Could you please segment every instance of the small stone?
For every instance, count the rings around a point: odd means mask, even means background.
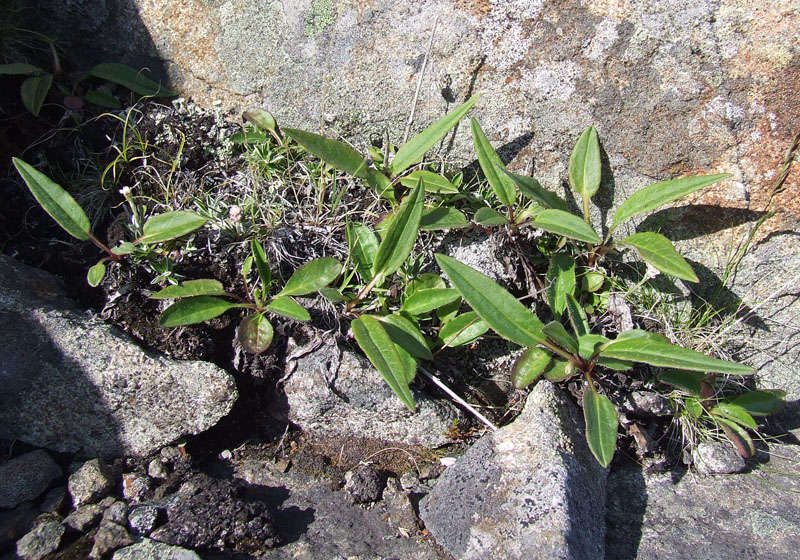
[[[114,486],[113,480],[107,469],[106,465],[96,458],[85,463],[73,474],[68,478],[68,490],[74,506],[78,507],[82,505],[95,502],[110,493]]]
[[[400,482],[396,479],[390,478],[383,493],[385,504],[390,516],[390,521],[392,525],[406,536],[416,533],[419,529],[417,517],[408,495],[402,488]]]
[[[13,508],[23,502],[35,499],[47,490],[52,483],[63,475],[61,469],[49,455],[44,450],[35,450],[10,460],[0,465],[0,508]]]
[[[149,505],[134,506],[130,509],[128,517],[128,525],[133,533],[140,535],[149,535],[155,527],[158,519],[159,511],[156,507]]]
[[[161,458],[168,463],[173,465],[182,462],[184,459],[184,455],[178,447],[163,447],[160,452]]]
[[[148,476],[138,473],[128,473],[123,475],[123,496],[130,502],[136,503],[142,500],[151,487],[151,480]]]
[[[744,460],[733,447],[731,444],[724,442],[708,441],[700,444],[695,448],[692,454],[693,463],[698,473],[705,475],[730,474],[741,472],[745,469],[746,465]]]
[[[291,465],[291,461],[285,460],[282,459],[275,462],[275,468],[278,472],[282,473],[286,473],[289,469]]]
[[[110,522],[125,526],[127,524],[128,512],[128,505],[122,501],[116,501],[108,507],[104,513],[102,519],[103,523]]]
[[[147,472],[148,476],[155,479],[164,479],[169,476],[169,472],[165,464],[161,460],[157,459],[153,459],[148,465]]]
[[[39,506],[40,511],[44,513],[57,513],[65,506],[67,495],[66,486],[59,486],[49,491]]]
[[[90,558],[97,559],[102,558],[112,551],[132,544],[133,539],[124,527],[115,523],[104,522],[100,526],[95,535],[94,540],[94,545],[90,554]]]
[[[231,451],[227,449],[226,449],[221,452],[220,451],[219,457],[221,460],[228,461],[232,459],[233,455]]]
[[[148,539],[143,539],[142,541],[133,545],[117,550],[112,557],[112,560],[141,560],[145,559],[156,560],[201,560],[200,556],[192,551],[177,546],[173,546]]]
[[[63,520],[63,524],[71,529],[82,533],[86,533],[98,523],[102,516],[104,508],[97,504],[89,504],[80,507],[71,513]]]
[[[344,489],[349,495],[353,503],[370,503],[380,500],[385,484],[383,476],[371,465],[360,465],[355,469],[348,471],[345,475],[345,484]]]
[[[400,487],[404,490],[411,490],[419,485],[420,481],[416,474],[412,471],[408,471],[402,475],[399,480]]]
[[[17,542],[16,549],[17,555],[24,560],[38,560],[57,550],[61,542],[61,539],[65,532],[64,526],[56,519],[49,518],[42,521],[37,524],[32,531],[25,535]]]
[[[626,396],[624,401],[620,404],[619,409],[621,412],[630,414],[634,416],[656,417],[657,416],[671,415],[673,412],[671,408],[669,399],[664,395],[650,391],[635,391]]]

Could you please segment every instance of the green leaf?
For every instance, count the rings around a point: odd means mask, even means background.
[[[750,414],[743,408],[737,405],[725,401],[721,401],[709,411],[712,415],[724,417],[745,427],[753,429],[757,429],[757,424]]]
[[[709,371],[739,375],[746,375],[754,373],[754,369],[745,365],[709,357],[699,352],[670,344],[652,337],[612,341],[602,350],[602,355],[620,359],[646,363],[656,366],[697,371]]]
[[[568,208],[567,202],[553,192],[543,188],[537,179],[510,172],[503,168],[499,169],[513,180],[519,190],[524,196],[545,208],[557,209],[566,211]]]
[[[350,323],[355,338],[361,348],[398,397],[411,411],[415,413],[415,403],[409,385],[415,375],[416,365],[410,354],[393,342],[380,322],[371,316],[364,315]]]
[[[187,280],[178,285],[167,286],[158,292],[150,296],[151,299],[168,299],[190,297],[202,295],[214,295],[227,296],[222,283],[213,279],[198,279],[194,280]]]
[[[405,186],[411,188],[416,187],[420,180],[424,180],[425,190],[430,193],[454,194],[459,192],[457,188],[447,179],[441,175],[427,170],[417,170],[400,179],[400,183]]]
[[[765,415],[778,412],[784,408],[786,395],[785,391],[779,390],[754,390],[732,399],[730,403],[742,408],[752,415]]]
[[[138,71],[126,65],[117,63],[102,63],[94,67],[90,72],[91,75],[123,86],[139,95],[157,97],[173,97],[177,95],[176,92],[148,78]]]
[[[653,210],[663,205],[676,200],[716,182],[731,176],[729,173],[683,178],[659,182],[637,191],[621,204],[614,215],[611,230],[612,231],[623,221],[636,214]]]
[[[0,75],[40,75],[46,72],[42,69],[26,63],[12,63],[10,64],[0,64]]]
[[[591,125],[580,136],[570,156],[569,169],[569,177],[572,188],[585,200],[591,198],[599,189],[601,178],[601,168],[600,147],[597,132]]]
[[[121,103],[116,97],[106,92],[99,90],[92,90],[83,95],[84,100],[104,108],[111,109],[117,109],[121,108]]]
[[[689,264],[677,251],[667,238],[657,233],[649,232],[642,232],[630,235],[621,242],[635,247],[642,259],[660,271],[677,278],[694,282],[700,282]]]
[[[566,211],[555,209],[546,209],[539,213],[531,223],[531,226],[542,229],[549,232],[558,234],[573,239],[595,244],[599,244],[601,239],[589,224],[580,218]]]
[[[299,321],[309,321],[311,318],[308,311],[290,297],[284,296],[276,297],[266,306],[266,310],[278,315]]]
[[[571,326],[576,336],[579,337],[583,336],[589,333],[589,328],[588,319],[585,312],[574,296],[569,293],[565,293],[566,304],[566,308]]]
[[[315,292],[331,283],[341,272],[341,265],[336,259],[329,257],[322,257],[314,260],[307,263],[295,271],[278,295],[279,296],[291,296],[306,295]]]
[[[416,326],[408,319],[397,313],[394,313],[389,315],[377,318],[381,323],[392,341],[397,345],[404,349],[414,357],[425,360],[432,360],[433,357],[424,337]]]
[[[508,223],[508,219],[493,209],[488,207],[481,207],[474,215],[473,219],[480,225],[489,227],[506,224]]]
[[[111,252],[117,255],[127,255],[133,253],[135,250],[135,244],[128,242],[122,242],[120,245],[111,249]]]
[[[237,339],[241,345],[247,352],[255,354],[261,353],[267,350],[271,344],[274,332],[271,324],[267,318],[262,312],[245,318],[240,324],[237,330]]]
[[[420,223],[420,229],[428,231],[448,229],[454,229],[467,227],[470,224],[464,214],[455,208],[445,207],[424,209]]]
[[[455,347],[473,342],[475,340],[481,336],[489,329],[489,325],[479,317],[477,313],[473,311],[456,316],[449,321],[440,329],[438,336],[438,342],[443,347]]]
[[[634,362],[601,356],[597,358],[596,363],[598,365],[612,370],[619,371],[626,371],[631,370],[634,366]]]
[[[562,358],[554,356],[552,360],[543,373],[545,378],[552,383],[559,383],[571,377],[576,373],[576,369],[573,363]]]
[[[734,445],[741,456],[746,459],[752,456],[755,452],[753,441],[745,429],[735,422],[725,418],[715,415],[716,420],[725,433],[728,438]]]
[[[35,116],[39,116],[41,108],[52,85],[53,77],[50,73],[39,76],[30,77],[23,82],[20,88],[20,95],[24,106]]]
[[[424,314],[439,308],[460,298],[460,293],[456,290],[451,288],[437,289],[435,288],[418,290],[406,299],[401,310],[411,315],[419,315]]]
[[[616,445],[618,421],[616,410],[611,402],[604,396],[587,387],[584,393],[584,413],[586,425],[586,438],[591,451],[599,463],[605,468],[609,465],[613,457]]]
[[[237,144],[258,144],[265,143],[268,139],[268,135],[266,132],[251,130],[246,130],[232,134],[229,138],[232,143]]]
[[[262,108],[255,108],[244,112],[243,115],[244,119],[264,131],[275,132],[277,128],[277,124],[272,114]]]
[[[581,277],[581,290],[592,293],[599,291],[602,288],[606,278],[604,274],[600,272],[588,271]]]
[[[516,196],[515,182],[509,176],[501,172],[506,168],[499,156],[490,143],[476,119],[471,118],[471,128],[475,150],[477,154],[480,166],[490,186],[499,200],[507,207],[513,206]]]
[[[145,244],[153,244],[178,238],[188,234],[202,227],[207,222],[206,218],[194,212],[188,211],[176,211],[161,214],[148,219],[143,226],[143,235],[140,241]]]
[[[349,301],[338,289],[331,287],[324,287],[319,290],[319,293],[324,297],[330,301],[337,303],[345,303]]]
[[[566,295],[570,294],[574,295],[576,286],[575,267],[575,259],[568,255],[563,253],[557,253],[551,258],[549,268],[546,277],[546,292],[548,303],[555,317],[561,317],[566,307]]]
[[[283,128],[283,132],[299,144],[309,152],[336,168],[341,170],[355,177],[366,178],[367,163],[364,157],[359,154],[348,145],[337,140],[329,139],[317,134],[292,128]]]
[[[599,349],[608,343],[609,343],[609,339],[601,335],[589,333],[581,336],[578,339],[578,346],[579,348],[578,353],[580,357],[587,361],[593,359],[596,355]]]
[[[516,389],[523,389],[538,379],[543,373],[551,361],[552,357],[550,353],[537,347],[533,347],[525,350],[517,359],[512,367],[512,383]]]
[[[373,274],[386,276],[391,274],[401,267],[410,254],[417,236],[422,214],[424,198],[424,180],[417,185],[402,203],[385,233],[378,249],[373,266]]]
[[[439,320],[441,325],[445,324],[451,320],[457,315],[461,308],[462,302],[460,297],[459,299],[438,308],[435,313]]]
[[[246,257],[242,265],[241,273],[242,277],[246,279],[252,270],[254,260],[252,254]]]
[[[366,169],[366,180],[370,187],[381,197],[395,204],[396,200],[393,186],[391,180],[382,173],[371,167]]]
[[[500,336],[523,346],[532,346],[545,341],[542,331],[543,325],[539,319],[507,291],[483,274],[446,255],[436,254],[435,257],[440,267],[448,276],[452,284],[477,314]]]
[[[559,346],[574,354],[578,353],[579,348],[578,341],[569,334],[560,322],[554,321],[545,325],[542,329],[542,331],[545,335]]]
[[[702,389],[701,384],[706,377],[706,373],[701,371],[675,370],[666,370],[658,375],[660,382],[675,386],[699,397]]]
[[[243,307],[239,304],[235,304],[219,298],[207,295],[202,295],[179,300],[164,311],[160,317],[160,324],[165,327],[172,327],[204,322],[220,315],[232,308]]]
[[[423,273],[416,277],[409,283],[404,292],[405,299],[409,297],[420,290],[431,289],[446,288],[446,285],[444,281],[439,275],[432,273]]]
[[[251,238],[251,253],[260,279],[265,292],[269,287],[272,282],[272,277],[269,264],[265,252],[263,248],[256,238]]]
[[[87,281],[91,287],[96,287],[102,281],[106,273],[106,265],[102,262],[98,262],[89,269],[87,276]]]
[[[80,240],[88,240],[90,236],[90,223],[87,216],[70,194],[44,174],[22,160],[14,157],[13,162],[18,172],[35,198],[43,208],[67,233]]]
[[[357,222],[347,222],[346,227],[346,233],[350,257],[359,275],[363,278],[369,278],[372,273],[372,269],[379,246],[378,240],[374,233],[366,226]]]
[[[398,175],[408,168],[420,162],[426,152],[447,134],[479,99],[480,95],[476,95],[457,108],[429,126],[398,149],[390,165],[389,170],[392,175]]]

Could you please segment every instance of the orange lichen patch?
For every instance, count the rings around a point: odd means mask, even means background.
[[[487,15],[491,12],[492,8],[489,0],[455,0],[455,8],[467,12],[479,19]]]

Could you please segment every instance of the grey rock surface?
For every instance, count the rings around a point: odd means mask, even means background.
[[[112,560],[202,560],[195,552],[183,548],[169,545],[148,539],[144,539],[136,544],[119,549],[113,553]]]
[[[800,455],[796,445],[772,445],[770,462],[750,475],[698,477],[689,472],[649,472],[634,464],[622,465],[610,473],[608,482],[606,558],[650,560],[669,558],[679,560],[697,559],[720,560],[735,558],[754,558],[774,560],[796,557],[800,544],[800,484],[795,473]]]
[[[202,362],[180,362],[144,351],[129,337],[95,318],[88,317],[65,297],[56,279],[48,274],[17,263],[5,255],[0,255],[0,437],[21,440],[57,451],[77,453],[84,457],[113,457],[125,455],[146,455],[185,435],[198,433],[213,425],[230,410],[238,395],[231,375],[214,365]]]
[[[31,530],[34,519],[41,513],[32,508],[23,505],[11,510],[0,510],[0,546],[6,545],[23,536]]]
[[[128,525],[133,533],[139,535],[149,535],[155,527],[158,520],[159,512],[157,508],[151,505],[139,505],[131,507],[128,517]]]
[[[47,518],[36,523],[32,531],[27,534],[17,541],[16,550],[18,556],[24,560],[39,560],[58,549],[65,531],[64,527],[57,519]]]
[[[345,484],[344,489],[349,495],[353,503],[368,503],[375,502],[381,499],[386,483],[385,477],[376,469],[370,465],[359,465],[358,467],[345,473]]]
[[[79,532],[87,532],[92,528],[99,523],[104,511],[103,507],[97,504],[88,504],[79,507],[64,518],[63,522],[65,526]]]
[[[40,511],[44,513],[58,513],[67,502],[67,491],[66,486],[58,486],[49,491],[42,500],[39,506]]]
[[[63,474],[57,463],[44,450],[35,450],[0,464],[0,508],[12,508],[23,502],[35,499],[45,492],[53,482],[60,478]]]
[[[733,446],[728,442],[707,441],[699,444],[692,452],[693,465],[699,474],[705,475],[726,474],[731,474],[741,472],[746,468],[746,463]]]
[[[94,536],[94,543],[89,556],[94,559],[98,559],[106,557],[111,552],[119,548],[125,547],[133,543],[133,539],[127,531],[125,527],[116,523],[104,520],[100,525]]]
[[[114,487],[114,481],[113,476],[108,469],[107,465],[98,459],[93,459],[86,462],[75,472],[69,476],[67,488],[72,499],[73,505],[77,508],[84,505],[96,502],[103,498],[111,492]]]
[[[548,383],[538,383],[529,395],[523,411],[513,423],[485,436],[465,453],[456,464],[445,471],[430,493],[420,504],[420,516],[438,543],[455,557],[463,560],[488,558],[521,559],[578,559],[603,557],[605,527],[603,523],[606,473],[590,453],[583,434],[582,414],[560,389]]]
[[[401,487],[401,483],[395,478],[389,478],[383,493],[383,497],[386,509],[389,515],[389,521],[401,534],[412,535],[418,531],[419,527],[417,516],[408,493]]]
[[[413,413],[398,399],[389,386],[368,360],[351,351],[323,343],[319,348],[288,362],[287,367],[295,368],[285,385],[285,392],[288,403],[288,419],[310,434],[328,437],[341,436],[379,439],[432,448],[447,443],[446,429],[462,414],[446,399],[434,399],[414,390],[414,395],[417,405],[417,412]],[[287,353],[290,357],[297,347],[290,344]]]

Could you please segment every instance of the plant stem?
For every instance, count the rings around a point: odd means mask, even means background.
[[[407,142],[408,137],[413,120],[423,78],[432,46],[437,25],[438,25],[439,17],[437,16],[434,21],[433,28],[431,32],[427,49],[419,76],[410,114],[403,136],[403,145]]]
[[[489,420],[455,393],[440,380],[421,366],[418,366],[418,370],[424,374],[429,379],[458,403],[466,409],[493,431],[497,431],[498,427]]]
[[[376,274],[372,279],[346,307],[344,312],[349,312],[364,299],[379,281],[383,278],[382,274]]]

